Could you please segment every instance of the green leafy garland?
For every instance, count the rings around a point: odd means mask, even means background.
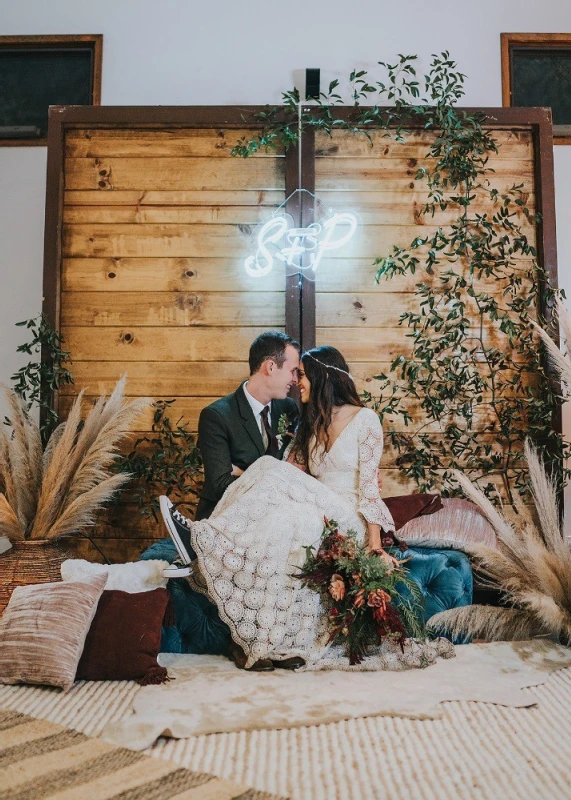
[[[446,494],[456,493],[451,470],[458,468],[478,480],[488,496],[515,504],[513,488],[525,495],[528,480],[521,447],[524,434],[548,451],[561,486],[571,473],[564,465],[571,448],[552,427],[560,402],[556,386],[550,381],[531,322],[534,317],[545,324],[539,310],[552,307],[554,295],[528,236],[541,217],[527,207],[527,189],[522,182],[501,193],[491,185],[488,159],[500,146],[486,125],[485,114],[461,111],[454,107],[463,96],[464,77],[446,52],[433,57],[421,89],[413,63],[417,57],[400,55],[395,64],[379,63],[384,79],[374,81],[365,70],[349,75],[350,113],[336,114],[335,107],[344,104],[337,80],[314,104],[301,104],[297,89],[283,94],[283,108],[268,107],[256,117],[264,124],[260,134],[239,141],[231,153],[245,158],[261,149],[286,149],[298,141],[299,129],[332,132],[339,129],[366,136],[373,146],[372,131],[380,131],[403,143],[412,126],[435,132],[424,161],[417,166],[415,181],[428,192],[422,215],[432,220],[440,212],[453,211],[453,219],[426,236],[415,238],[408,247],[393,247],[390,253],[375,260],[377,283],[399,276],[419,275],[414,289],[419,308],[400,317],[413,353],[395,358],[388,373],[375,375],[376,388],[363,396],[378,413],[397,455],[397,467],[424,492],[437,486]],[[422,423],[415,422],[410,403],[422,409]],[[399,417],[409,429],[405,432],[390,426]],[[474,432],[474,422],[478,415],[485,417]]]

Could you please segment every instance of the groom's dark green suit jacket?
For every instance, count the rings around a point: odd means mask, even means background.
[[[197,520],[206,518],[211,514],[226,489],[236,478],[231,475],[233,464],[244,470],[266,453],[260,429],[241,385],[236,391],[204,408],[200,414],[198,443],[203,460],[205,478],[196,515]],[[290,430],[294,425],[298,416],[298,406],[292,398],[271,401],[270,413],[272,431],[277,435],[279,420],[285,413]],[[285,437],[277,457],[281,458],[290,439]]]

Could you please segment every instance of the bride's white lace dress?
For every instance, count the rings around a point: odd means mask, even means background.
[[[327,619],[318,594],[303,586],[295,574],[305,560],[305,546],[319,544],[325,516],[337,521],[342,530],[354,530],[362,542],[366,533],[366,521],[378,524],[387,531],[394,530],[393,520],[379,493],[376,473],[383,447],[382,429],[376,413],[363,407],[350,421],[327,452],[321,449],[310,465],[314,478],[289,463],[265,455],[247,469],[227,490],[210,518],[192,524],[191,537],[197,557],[191,583],[215,602],[234,639],[244,650],[250,667],[259,658],[300,656],[313,664],[325,653],[327,638]]]

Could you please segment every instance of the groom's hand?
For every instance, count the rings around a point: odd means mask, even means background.
[[[377,467],[376,473],[377,477],[377,481],[379,489],[380,490],[382,489],[383,483],[383,482],[379,467],[378,469]]]
[[[238,477],[243,474],[244,470],[233,464],[232,465],[232,470],[231,475],[234,477]]]

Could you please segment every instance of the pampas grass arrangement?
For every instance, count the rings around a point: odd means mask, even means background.
[[[94,524],[96,514],[130,478],[129,474],[112,474],[112,468],[119,442],[130,431],[132,423],[151,402],[144,398],[124,402],[125,376],[117,384],[110,397],[101,396],[82,421],[82,391],[71,408],[67,419],[53,433],[43,450],[39,425],[30,416],[22,400],[12,391],[4,389],[8,403],[11,427],[0,431],[0,535],[5,535],[13,542],[29,540],[55,540],[84,531]]]
[[[472,552],[484,578],[503,593],[510,607],[498,607],[474,605],[442,612],[433,616],[427,623],[431,631],[451,633],[454,637],[467,635],[492,641],[525,639],[540,635],[548,635],[566,644],[571,645],[571,545],[561,532],[556,488],[544,465],[530,444],[526,443],[525,452],[528,465],[533,498],[537,512],[537,523],[523,504],[519,508],[521,521],[517,526],[510,524],[477,487],[461,473],[456,472],[455,476],[467,497],[479,507],[494,528],[497,535],[498,550],[475,546]]]
[[[427,623],[433,632],[446,632],[456,636],[469,636],[491,640],[515,640],[547,635],[571,646],[571,544],[561,530],[555,483],[534,448],[526,441],[525,451],[536,514],[535,519],[522,503],[518,503],[520,523],[516,526],[507,521],[478,488],[466,476],[456,471],[455,476],[467,497],[478,506],[496,530],[498,550],[478,546],[472,550],[476,563],[486,581],[504,594],[507,607],[473,605],[436,614]],[[545,346],[549,361],[562,382],[562,394],[565,400],[571,399],[571,315],[560,298],[556,298],[556,309],[564,345],[563,353],[546,331],[533,323]]]
[[[561,336],[564,344],[564,348],[563,352],[544,329],[536,323],[533,323],[534,327],[541,338],[546,348],[548,358],[551,365],[561,380],[562,386],[562,394],[565,400],[571,399],[571,314],[560,298],[556,296],[555,300],[556,306],[556,313],[559,324]]]

